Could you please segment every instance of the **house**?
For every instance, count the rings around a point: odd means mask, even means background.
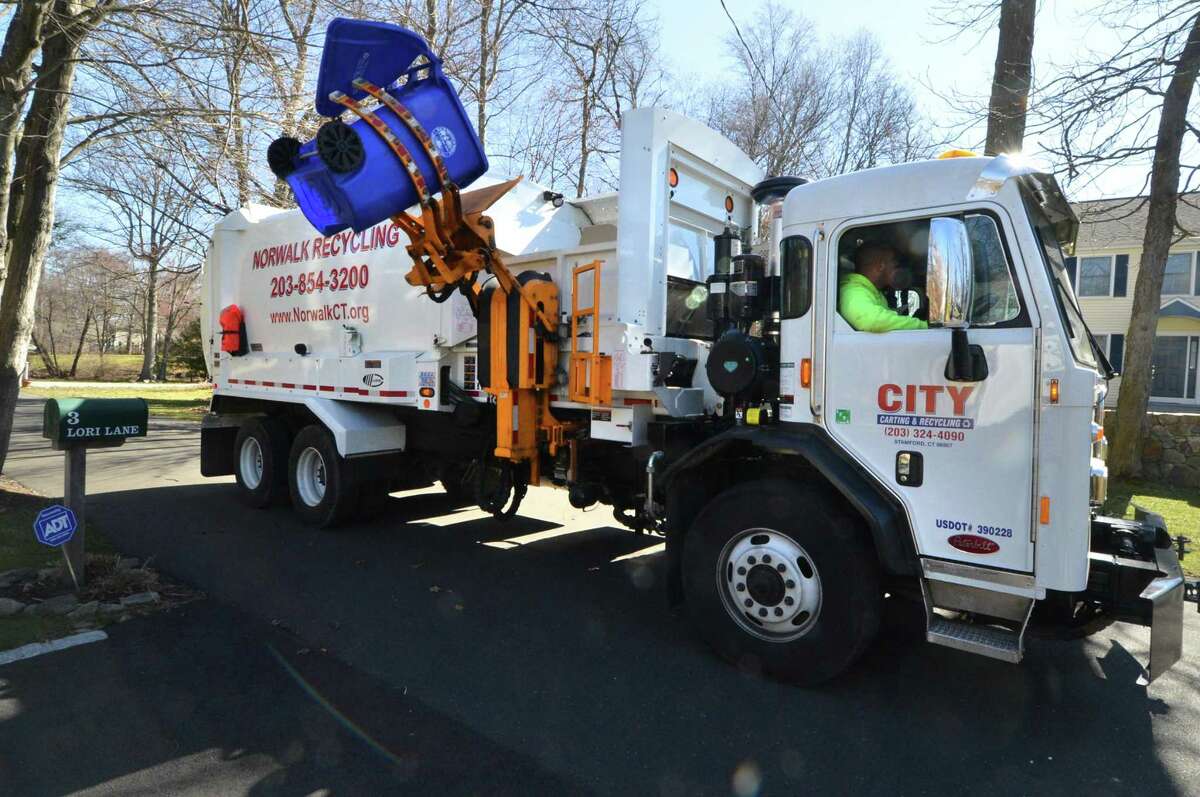
[[[1081,222],[1075,255],[1066,261],[1084,317],[1117,371],[1123,368],[1125,338],[1130,320],[1148,207],[1146,196],[1075,203],[1074,208]],[[1178,233],[1166,264],[1152,365],[1151,401],[1161,408],[1200,409],[1198,386],[1198,359],[1200,352],[1200,192],[1181,195],[1177,210],[1178,224],[1185,232]],[[1115,407],[1120,385],[1120,378],[1111,382],[1107,405]]]

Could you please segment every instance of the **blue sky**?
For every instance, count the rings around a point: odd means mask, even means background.
[[[995,55],[996,35],[994,29],[983,35],[969,33],[950,41],[943,41],[952,31],[938,22],[935,11],[946,4],[940,0],[791,0],[783,3],[812,22],[815,36],[824,42],[831,37],[844,37],[864,28],[877,36],[898,73],[907,80],[927,118],[952,130],[963,120],[951,113],[939,94],[963,93],[985,98],[989,90]],[[718,0],[648,0],[647,9],[656,9],[660,22],[663,54],[677,74],[716,80],[729,63],[724,53],[724,37],[731,28]],[[1097,6],[1097,0],[1041,0],[1035,36],[1035,78],[1049,75],[1056,64],[1068,64],[1093,52],[1105,52],[1115,45],[1116,34],[1094,20],[1089,12]],[[1076,182],[1069,191],[1072,200],[1138,194],[1147,169],[1142,165],[1114,170]],[[730,11],[744,31],[762,0],[726,0]],[[957,137],[955,144],[969,147],[983,141],[982,126]],[[1036,157],[1039,148],[1028,140],[1026,150]]]

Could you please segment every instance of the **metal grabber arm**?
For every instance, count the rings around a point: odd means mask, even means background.
[[[445,301],[456,288],[465,295],[490,344],[488,353],[490,383],[484,388],[497,399],[497,432],[495,456],[513,463],[529,462],[529,482],[536,485],[540,480],[539,434],[543,434],[552,457],[564,443],[567,427],[550,413],[550,392],[558,367],[558,291],[549,279],[518,279],[507,267],[495,245],[494,223],[484,212],[518,183],[521,177],[463,194],[450,178],[440,152],[415,116],[389,93],[360,78],[354,85],[391,110],[419,141],[437,173],[442,194],[440,201],[433,197],[420,170],[408,150],[382,118],[342,92],[333,92],[329,97],[361,118],[381,137],[404,166],[417,192],[420,214],[398,213],[391,219],[411,241],[406,247],[413,264],[405,279],[410,285],[423,287],[433,300]],[[515,363],[509,361],[509,339],[520,341],[521,354]],[[480,285],[476,277],[482,271],[495,277],[495,287]],[[529,330],[534,330],[533,351],[529,351]],[[507,300],[515,295],[518,299],[515,308]]]

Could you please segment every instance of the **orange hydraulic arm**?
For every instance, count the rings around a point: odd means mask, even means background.
[[[486,316],[491,350],[479,354],[489,358],[491,381],[485,389],[497,399],[497,437],[495,456],[515,462],[530,462],[530,484],[539,482],[538,442],[544,438],[552,456],[564,442],[565,426],[554,418],[549,409],[549,389],[554,383],[558,362],[558,291],[548,279],[520,280],[507,268],[496,248],[493,221],[483,213],[522,179],[518,178],[463,194],[449,179],[442,157],[418,121],[395,98],[364,80],[355,80],[355,85],[392,110],[419,140],[438,172],[442,195],[440,201],[432,195],[411,155],[382,119],[346,95],[335,91],[330,97],[360,117],[382,137],[408,171],[419,198],[420,216],[399,213],[391,219],[409,237],[408,251],[413,264],[405,279],[410,285],[423,287],[432,297],[445,298],[452,290],[460,290],[468,299],[476,317]],[[476,279],[481,270],[495,277],[495,287],[484,292]],[[508,341],[518,340],[518,362],[510,363]],[[509,298],[516,297],[517,307],[512,307]]]

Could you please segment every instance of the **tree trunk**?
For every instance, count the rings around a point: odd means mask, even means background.
[[[580,136],[580,156],[576,187],[576,197],[581,198],[585,195],[586,179],[588,165],[591,106],[588,92],[585,87],[583,99],[581,103]]]
[[[1025,129],[1030,85],[1036,9],[1036,0],[1002,0],[999,23],[999,38],[989,107],[985,154],[994,155],[1021,151]]]
[[[37,350],[39,356],[42,361],[48,377],[53,378],[57,378],[61,376],[58,370],[56,363],[47,356],[47,350],[31,331],[31,341]]]
[[[54,11],[60,31],[46,41],[42,49],[41,67],[34,86],[34,95],[25,118],[22,149],[27,155],[26,161],[17,165],[17,172],[24,184],[20,216],[9,244],[7,273],[0,299],[0,469],[2,473],[11,437],[13,416],[32,331],[37,288],[52,232],[62,143],[81,39],[100,18],[98,14],[83,22],[79,20],[80,6],[77,0],[57,0]]]
[[[158,318],[157,297],[158,263],[152,262],[147,272],[146,300],[143,333],[143,362],[139,380],[146,381],[153,379],[153,372],[157,342],[156,338]]]
[[[487,97],[489,89],[488,62],[491,54],[490,37],[490,24],[493,7],[493,0],[479,0],[479,30],[480,34],[479,47],[479,68],[476,97],[477,131],[481,146],[485,148],[486,138],[487,108]],[[499,46],[498,41],[495,46]]]
[[[1188,106],[1200,66],[1200,19],[1199,15],[1193,24],[1186,46],[1175,64],[1175,71],[1164,96],[1151,174],[1148,215],[1124,358],[1125,365],[1117,408],[1117,430],[1109,462],[1113,476],[1140,476],[1142,442],[1151,384],[1151,366],[1166,260],[1175,230],[1181,148],[1187,125]]]
[[[69,373],[70,378],[75,378],[80,357],[85,341],[87,332],[92,316],[92,312],[90,308],[86,312],[84,323],[74,355]]]
[[[20,114],[32,76],[33,60],[42,43],[44,18],[53,4],[50,0],[22,0],[11,17],[0,54],[0,291],[4,281],[8,233],[9,188],[13,175],[13,164],[20,135]]]

